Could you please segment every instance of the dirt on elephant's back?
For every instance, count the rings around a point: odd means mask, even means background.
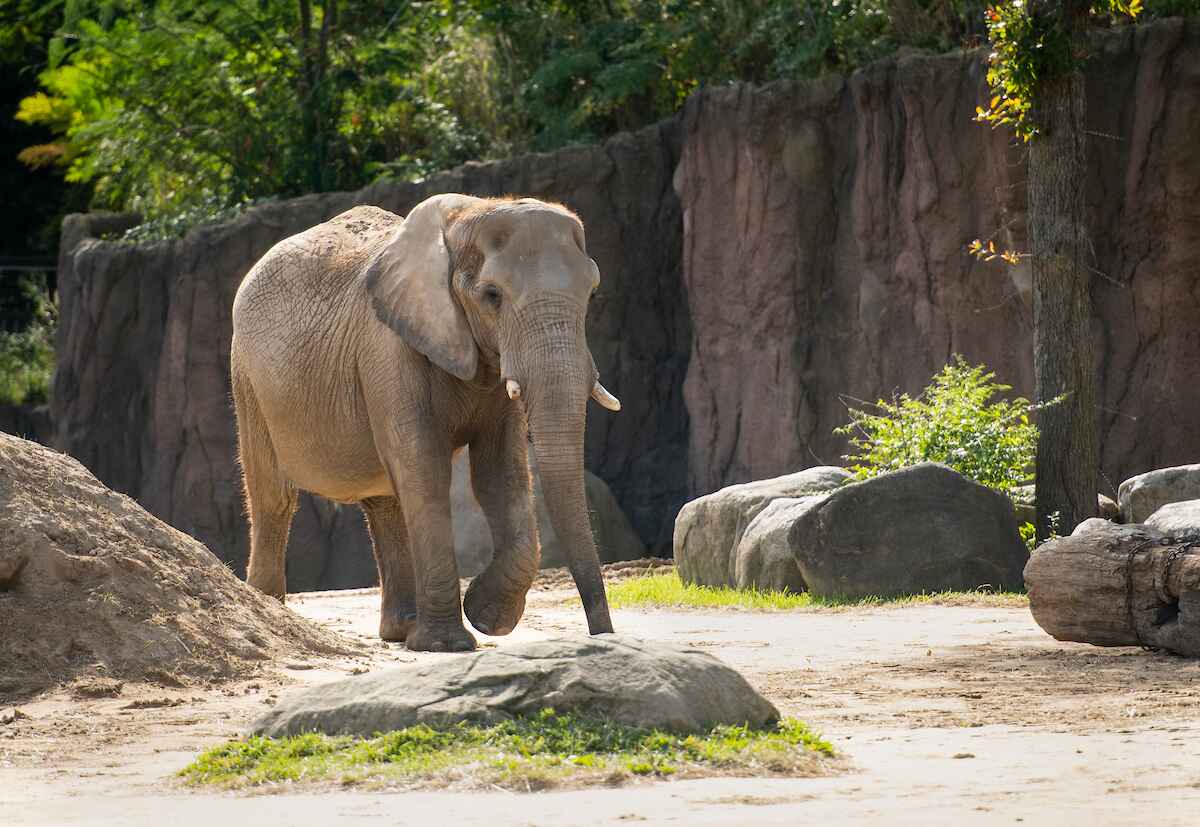
[[[360,645],[303,618],[242,583],[204,545],[151,516],[134,501],[105,487],[76,460],[31,442],[0,433],[0,699],[20,697],[72,679],[100,686],[105,681],[142,680],[177,685],[247,676],[285,658],[356,654]]]

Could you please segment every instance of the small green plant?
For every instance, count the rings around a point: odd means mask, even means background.
[[[43,290],[29,282],[24,287],[34,308],[32,321],[24,330],[0,332],[0,402],[8,404],[39,404],[46,401],[55,364],[54,345],[57,312]]]
[[[116,236],[115,240],[135,242],[158,241],[181,237],[194,228],[231,221],[253,206],[275,200],[274,198],[245,199],[231,204],[224,196],[209,193],[194,203],[184,205],[174,210],[153,213],[135,226]]]
[[[957,354],[916,398],[905,394],[875,403],[876,413],[849,407],[850,423],[834,431],[850,437],[851,453],[844,457],[860,480],[927,461],[941,462],[977,482],[1012,496],[1016,488],[1031,481],[1038,434],[1037,427],[1028,419],[1033,407],[1023,398],[996,401],[995,396],[1009,392],[1012,387],[994,382],[995,375],[983,366],[969,365]]]
[[[711,775],[752,772],[756,774],[813,774],[821,769],[820,758],[834,756],[833,748],[799,720],[785,719],[772,728],[758,730],[742,726],[718,726],[705,733],[687,735],[632,727],[543,709],[538,715],[487,726],[463,723],[441,728],[419,725],[362,739],[309,733],[282,739],[252,737],[227,743],[204,752],[179,773],[188,783],[238,787],[269,783],[336,780],[343,784],[401,781],[443,783],[452,782],[526,790],[562,784],[611,783],[633,776]]]
[[[683,583],[676,571],[633,578],[611,584],[606,588],[610,605],[615,608],[647,607],[652,608],[737,609],[756,611],[822,610],[884,606],[939,605],[973,605],[1016,606],[1025,605],[1025,596],[1019,593],[980,591],[943,592],[887,597],[844,598],[816,596],[808,592],[799,593],[701,586]]]

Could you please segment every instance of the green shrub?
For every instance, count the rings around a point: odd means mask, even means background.
[[[47,401],[51,377],[54,369],[54,343],[56,320],[55,308],[43,291],[30,281],[22,285],[34,305],[33,320],[23,331],[0,331],[0,404],[39,404]]]
[[[994,400],[995,396],[1009,392],[1012,387],[994,382],[995,375],[983,366],[970,366],[957,354],[916,398],[903,393],[890,401],[880,400],[874,405],[879,413],[849,407],[850,423],[834,431],[849,436],[852,452],[843,458],[850,462],[849,469],[862,479],[927,461],[942,462],[967,477],[1012,497],[1016,488],[1032,481],[1038,429],[1028,418],[1032,407],[1024,398]]]

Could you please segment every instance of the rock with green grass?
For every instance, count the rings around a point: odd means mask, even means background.
[[[717,587],[731,587],[737,585],[737,549],[747,528],[754,519],[775,500],[813,495],[833,490],[853,480],[853,475],[845,469],[833,466],[819,466],[784,476],[730,486],[687,503],[677,516],[674,534],[674,555],[680,576],[684,583]]]
[[[280,738],[305,732],[365,736],[417,725],[445,726],[461,721],[489,723],[534,716],[546,709],[606,720],[628,726],[697,733],[721,724],[769,727],[779,720],[779,712],[735,671],[705,652],[609,634],[600,636],[551,639],[418,663],[314,686],[282,700],[254,724],[252,733]]]

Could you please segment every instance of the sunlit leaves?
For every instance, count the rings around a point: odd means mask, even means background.
[[[975,239],[968,244],[968,252],[981,261],[990,262],[998,258],[1011,265],[1019,264],[1022,254],[1013,249],[997,248],[993,239],[985,243],[980,239]]]
[[[850,437],[851,453],[844,458],[861,479],[928,461],[940,462],[989,487],[1010,494],[1018,487],[1031,481],[1038,433],[1037,428],[1030,420],[1031,404],[1023,398],[995,399],[1012,388],[994,381],[995,375],[982,366],[970,366],[959,356],[954,356],[917,398],[903,393],[890,401],[880,400],[872,406],[876,412],[849,407],[850,423],[835,431]]]
[[[1064,18],[1066,1],[1033,3],[1025,0],[1012,0],[990,6],[985,13],[987,32],[993,50],[989,55],[987,79],[992,95],[986,107],[976,107],[976,120],[994,126],[1007,126],[1026,142],[1038,134],[1039,128],[1033,115],[1033,107],[1039,85],[1079,68],[1084,56],[1078,52]],[[1111,17],[1122,15],[1134,19],[1142,10],[1143,0],[1094,0],[1089,7],[1092,16]]]

